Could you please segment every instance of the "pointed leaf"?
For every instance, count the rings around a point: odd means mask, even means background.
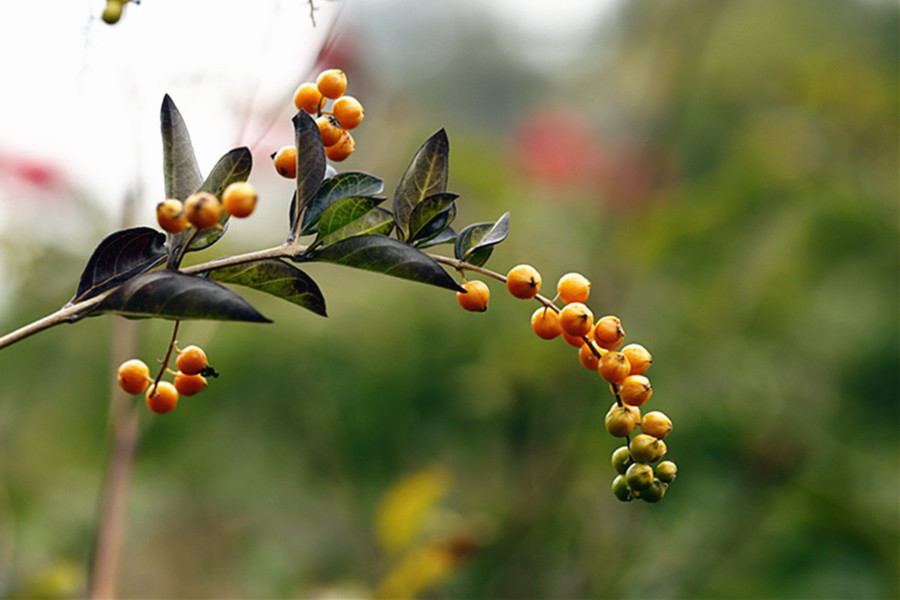
[[[307,112],[300,110],[292,119],[295,130],[295,142],[297,149],[297,164],[296,197],[292,205],[292,212],[290,216],[290,227],[291,233],[288,240],[293,240],[298,236],[304,211],[322,184],[326,171],[326,159],[320,131],[312,117]]]
[[[106,297],[91,314],[114,313],[130,318],[201,319],[260,322],[270,322],[238,294],[224,286],[202,277],[166,269],[145,273],[130,280]]]
[[[356,196],[338,199],[322,212],[318,227],[318,239],[325,237],[364,215],[383,202],[386,197],[378,196]]]
[[[428,231],[428,228],[434,221],[439,220],[439,215],[446,212],[449,208],[459,196],[457,194],[446,192],[429,195],[414,207],[410,215],[408,229],[408,238],[411,242],[420,237],[426,237],[427,233],[434,235],[440,231]],[[445,222],[444,226],[449,225],[449,222]]]
[[[359,235],[342,240],[314,252],[298,256],[296,260],[310,260],[323,261],[382,273],[393,276],[417,281],[457,291],[463,290],[440,264],[428,255],[399,240],[381,235]]]
[[[316,242],[317,245],[328,245],[349,237],[366,234],[375,234],[387,236],[391,233],[394,227],[394,222],[392,213],[380,207],[376,207],[363,215],[340,228],[323,237]]]
[[[379,194],[383,191],[383,180],[367,173],[361,172],[346,172],[337,174],[323,182],[310,202],[303,216],[300,234],[305,235],[313,233],[323,211],[338,199],[351,196],[367,196]]]
[[[420,240],[415,245],[417,248],[422,249],[445,243],[455,242],[458,234],[452,227],[446,227],[434,237],[426,240]]]
[[[210,270],[208,275],[209,279],[224,283],[246,286],[278,297],[308,309],[317,314],[326,316],[325,299],[316,283],[302,270],[279,259],[265,259],[256,262]]]
[[[176,198],[183,201],[189,195],[198,189],[202,182],[202,178],[187,128],[180,113],[168,94],[163,99],[160,115],[163,146],[163,163],[165,183],[165,193],[167,198]]]
[[[439,234],[456,218],[457,212],[457,208],[454,201],[444,210],[436,214],[430,222],[410,240],[410,243],[417,247],[419,247]]]
[[[150,227],[135,227],[114,232],[103,239],[93,252],[81,276],[75,295],[69,304],[86,300],[114,287],[146,271],[162,261],[166,256],[165,235]]]
[[[433,135],[419,148],[396,187],[393,200],[393,210],[400,234],[405,239],[409,238],[409,222],[413,210],[425,197],[446,191],[449,165],[449,143],[445,130],[441,129]]]
[[[456,242],[454,252],[456,258],[479,266],[485,263],[490,255],[493,246],[503,241],[509,233],[509,212],[505,212],[495,223],[482,223],[470,225],[459,232]]]

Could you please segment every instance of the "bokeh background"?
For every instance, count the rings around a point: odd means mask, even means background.
[[[162,195],[157,107],[170,92],[188,123],[204,171],[231,146],[251,146],[261,209],[195,261],[279,244],[284,239],[291,184],[275,175],[267,155],[291,139],[292,89],[324,67],[342,67],[367,110],[354,155],[338,168],[370,171],[384,178],[389,194],[419,143],[443,126],[451,141],[450,188],[461,195],[457,225],[493,220],[511,210],[511,232],[487,265],[501,272],[520,262],[534,263],[550,286],[566,271],[580,271],[592,280],[591,308],[621,317],[630,342],[641,342],[654,353],[652,406],[675,421],[668,445],[680,475],[660,504],[620,503],[611,495],[609,454],[619,445],[602,427],[611,396],[599,377],[584,370],[567,344],[537,340],[527,324],[534,305],[513,299],[497,284],[487,313],[465,313],[447,291],[324,264],[308,267],[327,297],[327,320],[265,295],[245,294],[275,325],[185,323],[178,339],[205,346],[221,378],[163,418],[141,413],[142,440],[131,485],[119,584],[121,597],[365,597],[391,577],[427,598],[897,598],[900,500],[898,305],[898,5],[879,0],[725,0],[545,3],[372,1],[319,2],[314,28],[304,2],[160,3],[146,0],[111,28],[98,20],[102,2],[48,2],[2,10],[18,32],[4,41],[4,94],[0,130],[0,328],[3,334],[61,307],[70,297],[92,246],[123,224],[153,224],[152,208]],[[100,318],[57,327],[0,351],[0,597],[78,597],[84,590],[110,442],[108,418],[118,336],[137,334],[135,354],[150,363],[162,354],[171,331],[169,324]]]

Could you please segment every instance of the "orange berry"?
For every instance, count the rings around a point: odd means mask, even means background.
[[[610,383],[618,384],[622,382],[625,378],[629,376],[631,368],[627,358],[620,352],[609,351],[601,357],[598,370],[603,378]]]
[[[347,130],[342,130],[340,138],[338,142],[325,148],[325,153],[328,159],[337,162],[342,161],[349,157],[355,149],[355,142],[351,135]]]
[[[257,192],[254,186],[247,182],[235,182],[227,186],[222,195],[222,204],[225,211],[230,215],[237,218],[245,218],[251,215],[254,211],[256,207],[258,197]]]
[[[179,199],[167,199],[157,204],[156,211],[157,219],[158,223],[163,230],[169,233],[176,234],[184,230],[187,226],[188,222],[183,203]]]
[[[179,394],[183,396],[192,396],[204,390],[207,386],[207,380],[203,375],[197,374],[190,375],[179,372],[174,379],[174,385]]]
[[[347,95],[337,99],[333,104],[332,109],[333,114],[343,128],[347,130],[353,129],[361,123],[364,117],[364,110],[362,105],[355,97]]]
[[[598,369],[600,359],[597,354],[601,356],[607,352],[607,351],[597,347],[593,342],[584,342],[579,350],[579,359],[582,365],[586,368],[594,371]]]
[[[598,345],[608,350],[615,350],[620,346],[625,336],[620,320],[614,316],[605,316],[597,321],[593,332],[593,336]]]
[[[538,271],[532,266],[525,264],[521,264],[514,267],[508,272],[507,277],[506,284],[509,291],[514,297],[522,299],[531,299],[538,295],[541,287],[541,277]]]
[[[557,289],[560,298],[564,304],[568,304],[577,302],[584,303],[588,298],[591,284],[589,280],[579,273],[572,272],[562,276],[558,282]]]
[[[322,94],[319,91],[315,83],[309,82],[303,82],[296,90],[294,96],[294,104],[298,110],[304,110],[308,113],[315,114],[319,111],[319,104],[322,98]]]
[[[190,223],[199,229],[209,228],[217,225],[222,212],[222,204],[214,195],[208,192],[198,192],[188,197],[185,202],[185,211],[187,219]]]
[[[316,80],[316,86],[319,92],[327,98],[332,99],[340,98],[345,92],[347,87],[347,78],[343,71],[336,69],[328,69],[320,73]]]
[[[208,361],[205,353],[199,346],[191,345],[178,351],[178,356],[176,360],[176,368],[181,372],[188,375],[192,375],[200,373],[208,366]]]
[[[641,345],[636,343],[625,346],[621,351],[628,359],[631,366],[631,374],[643,374],[649,368],[652,363],[652,355]]]
[[[652,394],[652,387],[648,378],[642,375],[629,375],[620,382],[619,389],[619,396],[624,403],[633,406],[641,406],[649,399]]]
[[[665,414],[659,411],[653,411],[645,414],[641,422],[641,431],[658,439],[663,439],[670,433],[673,427],[672,422]]]
[[[461,307],[470,311],[479,312],[483,312],[487,310],[490,293],[488,286],[482,281],[473,280],[465,283],[462,286],[467,292],[457,292],[457,299]]]
[[[144,362],[138,359],[132,359],[124,362],[120,365],[117,371],[117,381],[121,388],[128,394],[136,394],[143,393],[151,381],[149,368]]]
[[[297,159],[297,149],[293,146],[284,146],[272,155],[274,165],[279,174],[284,177],[292,179],[296,177]]]
[[[179,397],[178,392],[173,384],[166,381],[161,381],[154,387],[148,388],[145,398],[148,408],[155,413],[162,414],[170,412],[176,406]]]
[[[341,125],[336,118],[330,115],[322,115],[316,118],[316,123],[319,129],[322,138],[323,144],[326,147],[333,145],[340,141],[343,133]]]
[[[563,339],[570,345],[576,348],[580,349],[584,345],[585,341],[583,336],[573,336],[569,334],[563,330],[562,335]]]
[[[562,331],[559,322],[559,316],[556,311],[548,307],[541,307],[534,312],[531,318],[531,326],[534,332],[542,339],[549,340],[559,336]]]
[[[565,332],[572,336],[583,336],[588,334],[593,326],[593,314],[587,306],[579,302],[568,304],[560,311],[560,325]]]

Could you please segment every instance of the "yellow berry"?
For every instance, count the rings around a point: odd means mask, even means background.
[[[342,130],[340,138],[338,142],[330,146],[325,147],[325,153],[328,159],[337,162],[343,161],[351,155],[355,149],[355,142],[349,131]]]
[[[522,299],[531,299],[538,295],[541,287],[541,277],[538,271],[532,266],[525,264],[521,264],[512,268],[507,275],[506,284],[509,291],[514,297]]]
[[[628,359],[631,366],[631,374],[642,374],[652,365],[652,355],[641,345],[636,343],[625,346],[621,351]]]
[[[293,146],[284,146],[272,155],[274,165],[278,173],[284,177],[292,179],[296,177],[297,159],[297,149]]]
[[[102,14],[102,20],[108,24],[115,24],[120,20],[123,10],[123,3],[119,0],[108,0]]]
[[[222,212],[222,204],[214,195],[208,192],[198,192],[189,196],[184,203],[187,220],[198,229],[208,228],[217,225]]]
[[[582,303],[578,302],[567,304],[560,312],[560,325],[565,332],[572,336],[584,336],[588,334],[593,326],[593,315],[590,309]]]
[[[332,113],[344,129],[349,130],[353,129],[361,123],[364,117],[364,112],[362,104],[354,97],[348,95],[337,99],[332,106]]]
[[[637,463],[643,463],[645,464],[655,462],[664,456],[667,450],[665,442],[647,434],[641,433],[633,437],[629,444],[629,451],[633,459]]]
[[[320,73],[316,80],[316,85],[319,92],[327,98],[332,99],[340,98],[345,92],[347,87],[347,78],[343,71],[336,69],[329,69]]]
[[[558,282],[557,289],[560,298],[564,304],[568,304],[576,302],[584,303],[588,298],[591,284],[589,280],[579,273],[572,272],[562,276]]]
[[[208,361],[205,352],[199,347],[195,345],[191,345],[178,351],[178,355],[176,361],[176,368],[181,372],[185,374],[192,375],[200,373],[208,366]]]
[[[187,227],[188,222],[183,203],[179,199],[167,199],[157,205],[156,209],[157,221],[161,228],[168,233],[175,234],[179,233]]]
[[[341,125],[336,118],[330,115],[322,115],[315,119],[320,132],[323,144],[326,147],[331,146],[337,143],[341,140],[343,132]]]
[[[648,378],[642,375],[629,375],[620,382],[619,389],[619,396],[624,403],[634,406],[641,406],[652,396],[652,387]]]
[[[663,439],[670,433],[673,427],[672,422],[665,414],[659,411],[653,411],[644,415],[641,424],[641,431],[658,439]]]
[[[627,358],[622,353],[610,351],[602,356],[598,370],[603,378],[610,383],[617,384],[621,383],[625,378],[629,376],[631,368]]]
[[[227,186],[222,195],[222,204],[225,211],[230,215],[237,218],[245,218],[251,215],[254,211],[256,207],[258,197],[257,192],[254,186],[247,182],[235,182]]]
[[[319,106],[322,96],[315,83],[309,82],[303,82],[296,90],[294,96],[294,104],[298,110],[303,110],[311,114],[315,114],[319,111]]]
[[[488,286],[482,281],[473,280],[465,283],[462,286],[467,292],[457,292],[457,299],[461,307],[470,311],[479,312],[483,312],[487,310],[490,293]]]
[[[659,463],[656,467],[656,475],[663,483],[671,483],[676,477],[677,471],[677,467],[676,463],[670,460],[666,460]]]
[[[169,412],[175,408],[179,397],[178,392],[173,384],[166,381],[161,381],[154,387],[148,388],[145,398],[148,408],[155,413],[161,414]]]
[[[121,388],[128,394],[138,394],[143,393],[151,381],[149,368],[144,362],[138,359],[132,359],[124,362],[120,365],[117,371],[117,381]]]
[[[620,346],[625,336],[625,333],[621,325],[621,321],[616,316],[604,316],[596,322],[593,332],[593,336],[596,342],[602,347],[609,350],[615,350]]]
[[[625,437],[631,434],[641,422],[640,410],[636,407],[613,403],[605,417],[605,425],[609,433],[615,437]]]
[[[204,390],[207,386],[207,380],[203,375],[197,374],[191,375],[179,372],[174,379],[174,385],[176,389],[181,396],[192,396]]]
[[[625,478],[628,485],[632,490],[639,491],[647,489],[653,484],[654,478],[654,473],[653,468],[646,464],[635,462],[628,467],[625,474]]]
[[[531,321],[531,326],[536,335],[545,340],[549,340],[559,336],[562,331],[560,326],[558,313],[554,310],[548,307],[540,307],[532,314]]]

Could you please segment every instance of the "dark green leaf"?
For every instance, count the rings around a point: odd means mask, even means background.
[[[223,283],[236,284],[252,288],[278,297],[308,309],[322,316],[326,316],[325,299],[316,283],[302,270],[279,259],[265,259],[256,262],[210,270],[208,278]]]
[[[509,233],[509,212],[502,215],[495,223],[482,223],[470,225],[459,232],[456,242],[454,252],[457,259],[469,262],[476,265],[483,265],[487,260],[492,250],[493,246],[503,241]]]
[[[337,174],[323,182],[308,205],[302,219],[301,235],[307,235],[315,232],[317,224],[324,210],[338,199],[351,196],[367,196],[379,194],[383,189],[383,180],[369,174],[361,172],[346,172]]]
[[[166,256],[165,235],[150,227],[135,227],[114,232],[103,239],[93,252],[82,274],[75,295],[69,303],[76,303],[90,298],[119,285],[151,268],[163,260]]]
[[[446,218],[449,213],[448,209],[454,202],[458,194],[443,192],[428,196],[414,207],[410,215],[408,227],[408,238],[411,242],[417,239],[422,239],[438,234],[440,229],[434,230],[434,223],[443,221],[444,228],[451,223]],[[445,216],[441,219],[442,212]],[[455,216],[455,209],[452,214]]]
[[[405,239],[409,239],[410,225],[410,218],[414,208],[426,197],[446,191],[449,165],[449,143],[445,130],[441,129],[433,135],[419,148],[400,180],[395,190],[393,201],[393,210],[400,234]]]
[[[457,291],[463,290],[438,262],[426,254],[401,241],[381,235],[359,235],[344,239],[315,252],[296,257],[300,260],[313,260],[329,262],[382,273],[393,276],[417,281]]]
[[[458,233],[451,227],[446,227],[434,237],[426,240],[421,240],[416,243],[416,248],[423,249],[445,243],[453,242],[456,240]]]
[[[410,239],[410,243],[417,247],[429,241],[434,237],[441,233],[456,217],[457,213],[457,208],[455,202],[450,204],[447,208],[436,215],[415,237]]]
[[[385,198],[381,196],[355,196],[338,199],[322,212],[318,227],[318,241],[364,215],[383,202]]]
[[[394,222],[392,213],[380,207],[376,207],[358,218],[350,222],[317,241],[316,245],[328,245],[349,237],[366,234],[390,235],[394,227]]]
[[[106,297],[91,314],[114,313],[130,318],[161,318],[182,320],[191,319],[203,319],[260,322],[270,322],[238,294],[224,286],[202,277],[166,269],[145,273],[133,278]]]
[[[160,115],[163,146],[163,161],[165,185],[165,193],[167,198],[176,198],[183,201],[189,195],[197,190],[202,182],[202,178],[187,128],[180,113],[168,94],[163,99]]]
[[[293,240],[298,236],[302,221],[303,213],[321,185],[326,171],[326,159],[320,132],[313,118],[307,112],[300,110],[292,119],[295,130],[295,142],[297,149],[297,166],[296,195],[295,200],[292,204],[292,212],[290,216],[290,232],[289,240]]]

